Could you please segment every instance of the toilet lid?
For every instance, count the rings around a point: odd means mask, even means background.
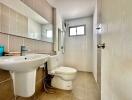
[[[68,74],[72,74],[77,72],[77,70],[73,68],[67,67],[60,67],[56,69],[55,72],[56,73]]]

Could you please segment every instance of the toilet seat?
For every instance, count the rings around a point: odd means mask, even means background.
[[[57,74],[73,74],[77,72],[77,70],[73,68],[67,67],[62,67],[64,66],[57,68],[54,72]]]

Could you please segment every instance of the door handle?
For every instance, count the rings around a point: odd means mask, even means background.
[[[103,44],[98,44],[97,47],[98,48],[104,49],[105,47],[105,43],[101,43]]]

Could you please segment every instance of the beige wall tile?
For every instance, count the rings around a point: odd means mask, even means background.
[[[53,51],[53,44],[52,43],[44,42],[40,41],[38,45],[39,49],[39,51],[37,52],[42,53],[52,53]]]
[[[24,45],[28,48],[30,53],[34,53],[35,51],[35,40],[30,39],[26,39],[25,37],[24,41]]]
[[[24,39],[24,45],[28,47],[27,48],[31,51],[29,52],[36,53],[52,53],[53,52],[52,48],[53,50],[53,44],[51,43],[39,41],[34,40],[30,39]]]
[[[8,51],[8,35],[0,33],[0,44],[5,46],[5,51]]]
[[[28,50],[29,48],[29,53],[53,53],[53,44],[51,43],[39,41],[34,40],[30,39],[28,39],[20,37],[10,35],[9,38],[9,51],[12,52],[19,52],[20,51],[20,47],[23,45],[27,46]],[[7,51],[8,48],[8,35],[4,34],[0,34],[0,44],[4,45],[6,50],[7,52],[8,50]]]
[[[20,52],[20,48],[23,44],[23,38],[14,36],[9,36],[9,48],[10,52]]]
[[[40,49],[39,44],[40,41],[36,41],[34,42],[35,46],[35,52],[38,53],[39,53],[39,47]]]

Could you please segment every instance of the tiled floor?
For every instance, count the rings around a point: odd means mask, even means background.
[[[77,76],[73,83],[73,90],[71,91],[55,90],[54,89],[55,93],[53,94],[45,94],[47,93],[42,94],[40,98],[38,99],[41,100],[100,100],[100,96],[98,88],[93,76],[92,73],[78,72]]]

